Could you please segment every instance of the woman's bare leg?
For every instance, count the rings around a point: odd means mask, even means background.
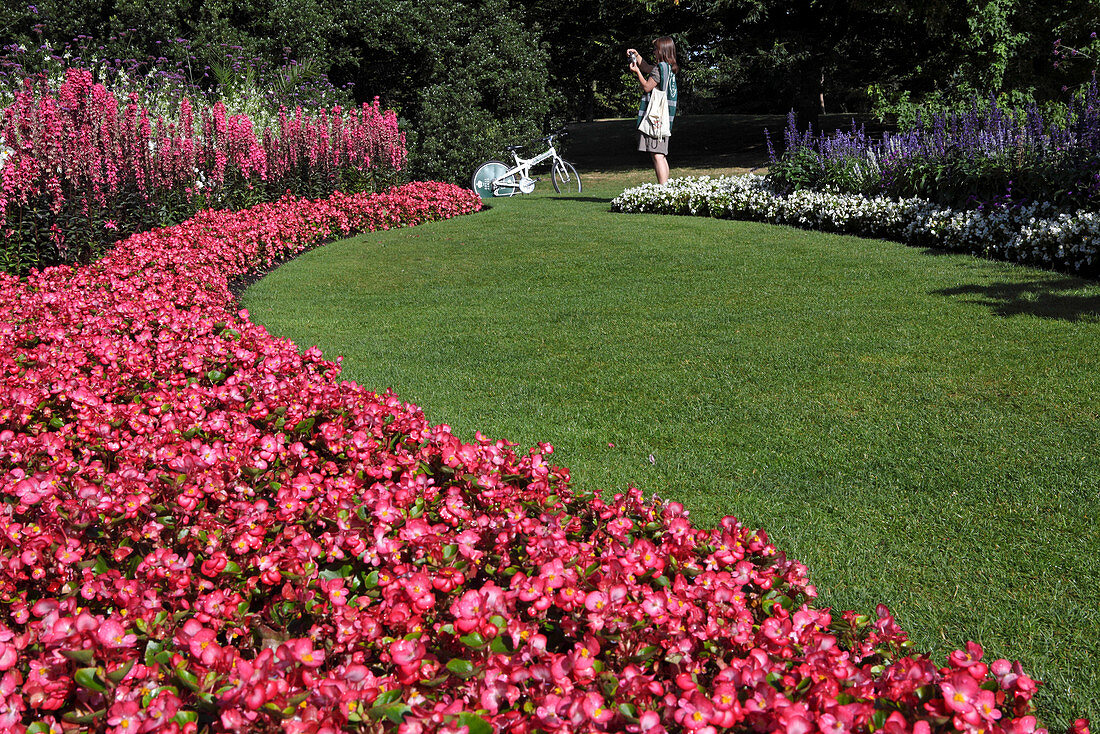
[[[669,175],[669,166],[665,155],[657,153],[651,153],[658,184],[662,185],[667,182]]]

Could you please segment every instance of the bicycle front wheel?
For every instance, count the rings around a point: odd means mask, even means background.
[[[483,200],[496,196],[512,196],[520,189],[514,175],[501,179],[499,178],[509,170],[509,166],[503,162],[492,160],[481,164],[475,172],[471,180],[471,187]]]
[[[553,167],[552,174],[552,182],[557,193],[581,193],[582,187],[579,175],[573,165],[564,161],[560,161]]]

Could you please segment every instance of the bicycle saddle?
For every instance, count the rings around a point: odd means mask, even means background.
[[[510,151],[520,150],[527,146],[521,145],[510,145],[505,147],[505,150]]]

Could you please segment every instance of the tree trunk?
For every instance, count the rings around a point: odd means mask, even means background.
[[[820,114],[825,116],[826,112],[825,98],[824,91],[824,86],[825,80],[824,71],[822,71],[820,82]]]

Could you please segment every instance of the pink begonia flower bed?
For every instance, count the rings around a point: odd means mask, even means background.
[[[952,654],[943,668],[916,652],[883,606],[874,618],[813,608],[806,568],[777,550],[764,534],[727,517],[714,529],[695,528],[680,504],[644,498],[635,488],[605,499],[570,492],[567,471],[548,464],[548,444],[521,451],[506,441],[461,442],[444,426],[430,426],[417,407],[339,379],[339,365],[269,333],[232,308],[229,280],[336,236],[439,219],[479,209],[479,197],[454,185],[416,183],[382,194],[281,201],[238,212],[206,212],[178,226],[132,236],[91,267],[50,269],[25,280],[0,277],[0,698],[0,732],[336,732],[342,730],[421,732],[742,732],[927,734],[950,731],[1022,734],[1041,731],[1032,713],[1037,683],[1007,660],[985,661],[978,644]]]

